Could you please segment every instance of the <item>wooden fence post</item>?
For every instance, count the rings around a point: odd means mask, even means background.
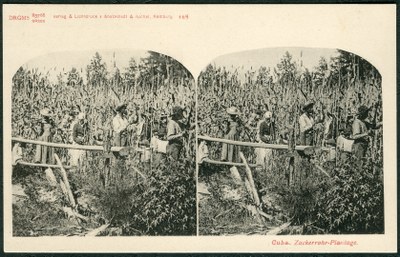
[[[256,206],[249,206],[249,209],[255,216],[258,222],[262,224],[263,223],[262,214],[261,216],[262,211],[260,210],[261,206],[261,202],[256,188],[252,174],[252,172],[248,164],[246,159],[241,151],[240,150],[239,155],[245,165],[246,176],[244,180],[244,183],[247,190],[248,190],[254,201]]]
[[[294,159],[295,143],[294,130],[293,128],[289,128],[288,139],[288,144],[289,156],[288,167],[289,171],[288,180],[288,186],[290,186],[293,184],[295,169],[294,163]]]
[[[75,200],[71,189],[70,186],[69,182],[65,169],[64,169],[60,160],[57,154],[54,154],[56,161],[59,166],[61,173],[65,186],[66,189],[68,194],[68,197],[72,207],[75,208],[76,206]]]
[[[103,170],[100,175],[100,178],[102,182],[104,187],[105,187],[110,183],[111,163],[111,138],[110,133],[112,133],[108,130],[105,130],[105,131],[103,135],[104,142],[103,143],[103,152],[104,160],[103,164],[104,164]]]
[[[250,185],[254,200],[258,208],[260,206],[261,202],[259,198],[258,193],[256,189],[254,181],[251,170],[247,163],[247,161],[242,152],[239,152],[239,155],[245,165],[245,169],[247,177],[248,180]]]

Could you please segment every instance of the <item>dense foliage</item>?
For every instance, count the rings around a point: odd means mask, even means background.
[[[93,195],[92,207],[100,216],[98,220],[110,221],[113,227],[121,228],[121,235],[192,235],[196,233],[196,183],[194,174],[195,170],[194,163],[187,160],[179,162],[166,158],[160,162],[142,167],[139,175],[137,169],[129,169],[127,165],[132,165],[127,163],[118,163],[113,170],[114,177],[109,186],[103,188],[100,176],[100,170],[87,174],[82,182],[82,174],[72,174],[74,185],[80,188],[84,194]]]
[[[384,205],[382,165],[374,163],[369,157],[365,162],[354,165],[355,160],[342,164],[335,168],[332,174],[333,178],[326,192],[319,197],[316,202],[316,214],[317,220],[316,224],[320,227],[326,228],[327,231],[334,233],[355,233],[359,234],[370,233],[384,233]]]
[[[315,116],[323,121],[330,112],[335,118],[333,135],[338,136],[343,124],[348,127],[348,116],[356,116],[359,106],[364,105],[371,107],[369,121],[374,122],[382,121],[382,100],[381,75],[373,66],[361,57],[338,49],[338,55],[328,60],[321,58],[317,67],[311,70],[305,68],[287,52],[275,67],[261,67],[257,70],[252,69],[246,70],[239,67],[221,67],[210,65],[199,76],[198,113],[199,134],[221,138],[226,134],[227,107],[236,106],[241,110],[240,118],[243,124],[250,124],[257,110],[272,111],[275,130],[274,139],[278,139],[281,132],[294,127],[296,144],[299,144],[299,128],[298,121],[302,106],[306,100],[313,100]],[[285,152],[274,150],[270,161],[263,171],[254,171],[256,183],[260,195],[279,195],[275,204],[283,207],[287,216],[295,226],[302,226],[301,233],[307,234],[324,233],[383,233],[383,143],[382,130],[375,130],[371,136],[366,158],[357,161],[348,156],[344,158],[341,152],[336,151],[336,160],[330,160],[324,152],[320,151],[306,158],[302,154],[294,153],[294,179],[292,184],[288,186],[289,166],[289,155]],[[243,126],[239,137],[241,141],[256,142],[255,133],[247,126]],[[220,160],[221,143],[209,142],[210,159]],[[323,146],[324,124],[314,128],[314,141],[316,146]],[[254,157],[253,149],[241,147],[250,163]],[[210,175],[204,172],[199,174],[204,181]],[[205,220],[210,217],[200,217],[200,221]],[[206,211],[200,215],[208,215]]]
[[[43,74],[36,69],[25,69],[21,67],[13,77],[12,96],[12,135],[35,140],[40,134],[40,118],[39,111],[47,105],[55,114],[53,118],[56,125],[54,138],[56,142],[71,142],[71,125],[74,120],[71,113],[86,112],[88,130],[87,143],[91,143],[94,136],[101,132],[110,130],[112,118],[115,113],[115,107],[122,103],[128,103],[128,116],[132,122],[143,114],[147,116],[147,122],[152,126],[158,122],[161,113],[170,113],[173,106],[179,105],[185,108],[191,121],[194,122],[195,96],[194,79],[184,66],[172,58],[155,52],[148,52],[148,57],[143,58],[138,62],[131,58],[129,66],[121,69],[114,64],[114,67],[108,67],[99,53],[95,54],[86,68],[86,77],[84,71],[73,68],[69,71],[58,73],[56,82],[52,80],[50,74],[54,70],[49,70],[47,74]]]
[[[128,67],[108,67],[100,54],[96,52],[85,69],[72,68],[69,72],[60,71],[56,81],[51,80],[52,67],[47,74],[42,74],[36,69],[19,69],[13,78],[12,97],[12,132],[13,136],[36,140],[41,135],[39,110],[47,106],[53,111],[54,129],[53,142],[64,143],[71,143],[72,125],[77,112],[86,112],[86,144],[92,144],[97,135],[106,135],[110,132],[112,119],[115,114],[115,107],[123,102],[128,104],[128,120],[134,124],[138,123],[137,119],[143,115],[146,119],[151,135],[156,127],[162,113],[170,114],[173,107],[179,105],[185,109],[189,123],[194,123],[195,115],[195,99],[194,80],[190,73],[178,62],[172,58],[155,52],[148,52],[147,56],[138,60],[131,58]],[[194,151],[195,147],[194,132],[189,132],[184,139],[184,146],[179,161],[170,160],[163,154],[153,152],[150,161],[144,161],[141,153],[133,152],[124,157],[100,152],[87,151],[79,168],[68,171],[71,187],[78,204],[77,211],[90,218],[90,224],[84,225],[89,229],[110,222],[112,228],[118,228],[118,235],[194,235],[196,231],[196,188]],[[26,235],[24,228],[29,217],[44,207],[30,200],[14,206],[14,228],[17,236]],[[18,183],[23,183],[25,190],[30,190],[29,199],[36,199],[41,196],[34,185],[47,182],[42,169],[37,168],[34,173],[42,174],[27,182],[20,178]],[[45,203],[49,210],[54,209],[56,213],[53,219],[48,219],[48,226],[61,226],[59,221],[65,220],[64,213],[58,209],[68,205],[67,201]],[[23,160],[32,162],[36,147],[27,143],[24,147]],[[67,149],[55,149],[65,166],[69,164],[70,156]],[[143,142],[136,135],[135,128],[129,131],[129,147]],[[33,231],[38,230],[38,225],[45,223],[48,216],[30,223]],[[52,190],[60,193],[59,187]],[[56,231],[43,235],[57,234]],[[65,234],[60,227],[59,234]],[[61,193],[57,198],[63,198]],[[104,143],[108,140],[105,136]]]
[[[315,104],[314,111],[316,117],[324,117],[328,111],[336,116],[335,131],[338,135],[339,124],[346,121],[347,116],[356,114],[359,106],[364,105],[372,107],[371,120],[382,120],[381,81],[381,76],[377,70],[363,58],[344,51],[339,50],[339,55],[329,60],[321,58],[318,66],[311,70],[307,69],[293,59],[289,52],[284,55],[276,67],[261,67],[257,70],[244,70],[238,67],[227,68],[209,65],[199,76],[198,97],[198,117],[199,133],[215,137],[220,137],[224,135],[226,128],[226,108],[233,106],[239,107],[241,113],[240,117],[245,125],[251,120],[257,110],[264,111],[268,110],[273,112],[273,121],[277,139],[280,132],[290,127],[295,127],[296,138],[299,138],[299,130],[297,122],[303,105],[307,100],[313,100]],[[382,145],[382,134],[379,130],[374,138],[373,155],[380,154]],[[241,135],[242,141],[256,141],[255,133],[243,128]],[[323,128],[316,130],[314,134],[316,145],[322,145]],[[211,157],[219,158],[219,148],[212,145]]]

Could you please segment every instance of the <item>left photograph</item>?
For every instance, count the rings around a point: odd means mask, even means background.
[[[22,65],[13,77],[12,88],[12,220],[13,237],[60,236],[141,236],[196,235],[195,101],[196,95],[194,78],[183,65],[171,57],[153,51],[107,50],[109,51],[67,52],[53,53],[33,59]]]

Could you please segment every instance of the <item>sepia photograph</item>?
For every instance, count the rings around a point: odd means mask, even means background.
[[[251,235],[380,234],[384,233],[384,208],[382,110],[382,78],[378,70],[367,60],[355,54],[338,49],[296,48],[270,48],[224,55],[213,60],[201,73],[198,80],[198,144],[199,182],[198,187],[199,201],[199,230],[201,235]]]
[[[3,9],[3,209],[4,253],[191,253],[320,253],[395,252],[397,248],[396,95],[396,4],[342,5],[304,5],[300,4],[242,5],[96,5],[4,4]]]
[[[127,236],[160,235],[196,235],[196,188],[195,165],[195,100],[194,79],[184,66],[171,57],[153,51],[116,51],[54,53],[36,58],[21,66],[12,79],[12,170],[13,236]]]

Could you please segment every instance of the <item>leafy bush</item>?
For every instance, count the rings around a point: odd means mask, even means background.
[[[375,158],[374,162],[370,156],[361,161],[351,157],[337,162],[337,166],[333,165],[323,167],[330,176],[330,178],[318,171],[314,164],[297,156],[294,182],[291,186],[287,186],[287,179],[284,175],[286,171],[284,165],[278,165],[272,172],[266,171],[255,173],[258,184],[257,188],[261,189],[269,194],[274,193],[279,194],[278,203],[292,220],[292,224],[303,226],[302,233],[313,234],[322,232],[327,233],[343,234],[354,233],[360,234],[383,233],[384,225],[384,211],[382,158]],[[274,156],[273,163],[283,163],[284,156]]]
[[[340,164],[333,172],[331,184],[326,193],[322,195],[316,204],[316,210],[317,224],[332,233],[384,233],[384,205],[382,168],[382,163],[373,163],[371,159],[367,158],[364,162],[358,162],[354,159],[349,162]]]
[[[170,159],[163,163],[161,162],[155,167],[151,171],[148,178],[147,185],[142,192],[140,200],[133,203],[132,213],[134,218],[133,221],[141,229],[152,235],[194,235],[196,232],[196,182],[194,174],[195,169],[194,163],[188,162],[176,162]]]
[[[147,179],[142,179],[134,169],[126,169],[131,164],[120,161],[112,170],[114,178],[110,185],[103,187],[99,176],[100,170],[94,173],[89,173],[84,176],[85,183],[80,182],[80,188],[86,188],[88,194],[94,195],[94,207],[102,218],[111,221],[113,226],[122,228],[122,234],[127,236],[132,235],[194,235],[196,232],[196,190],[195,169],[194,162],[186,160],[177,162],[168,158],[162,158],[161,161],[152,165],[143,165],[137,166]],[[83,185],[87,182],[87,186]]]

